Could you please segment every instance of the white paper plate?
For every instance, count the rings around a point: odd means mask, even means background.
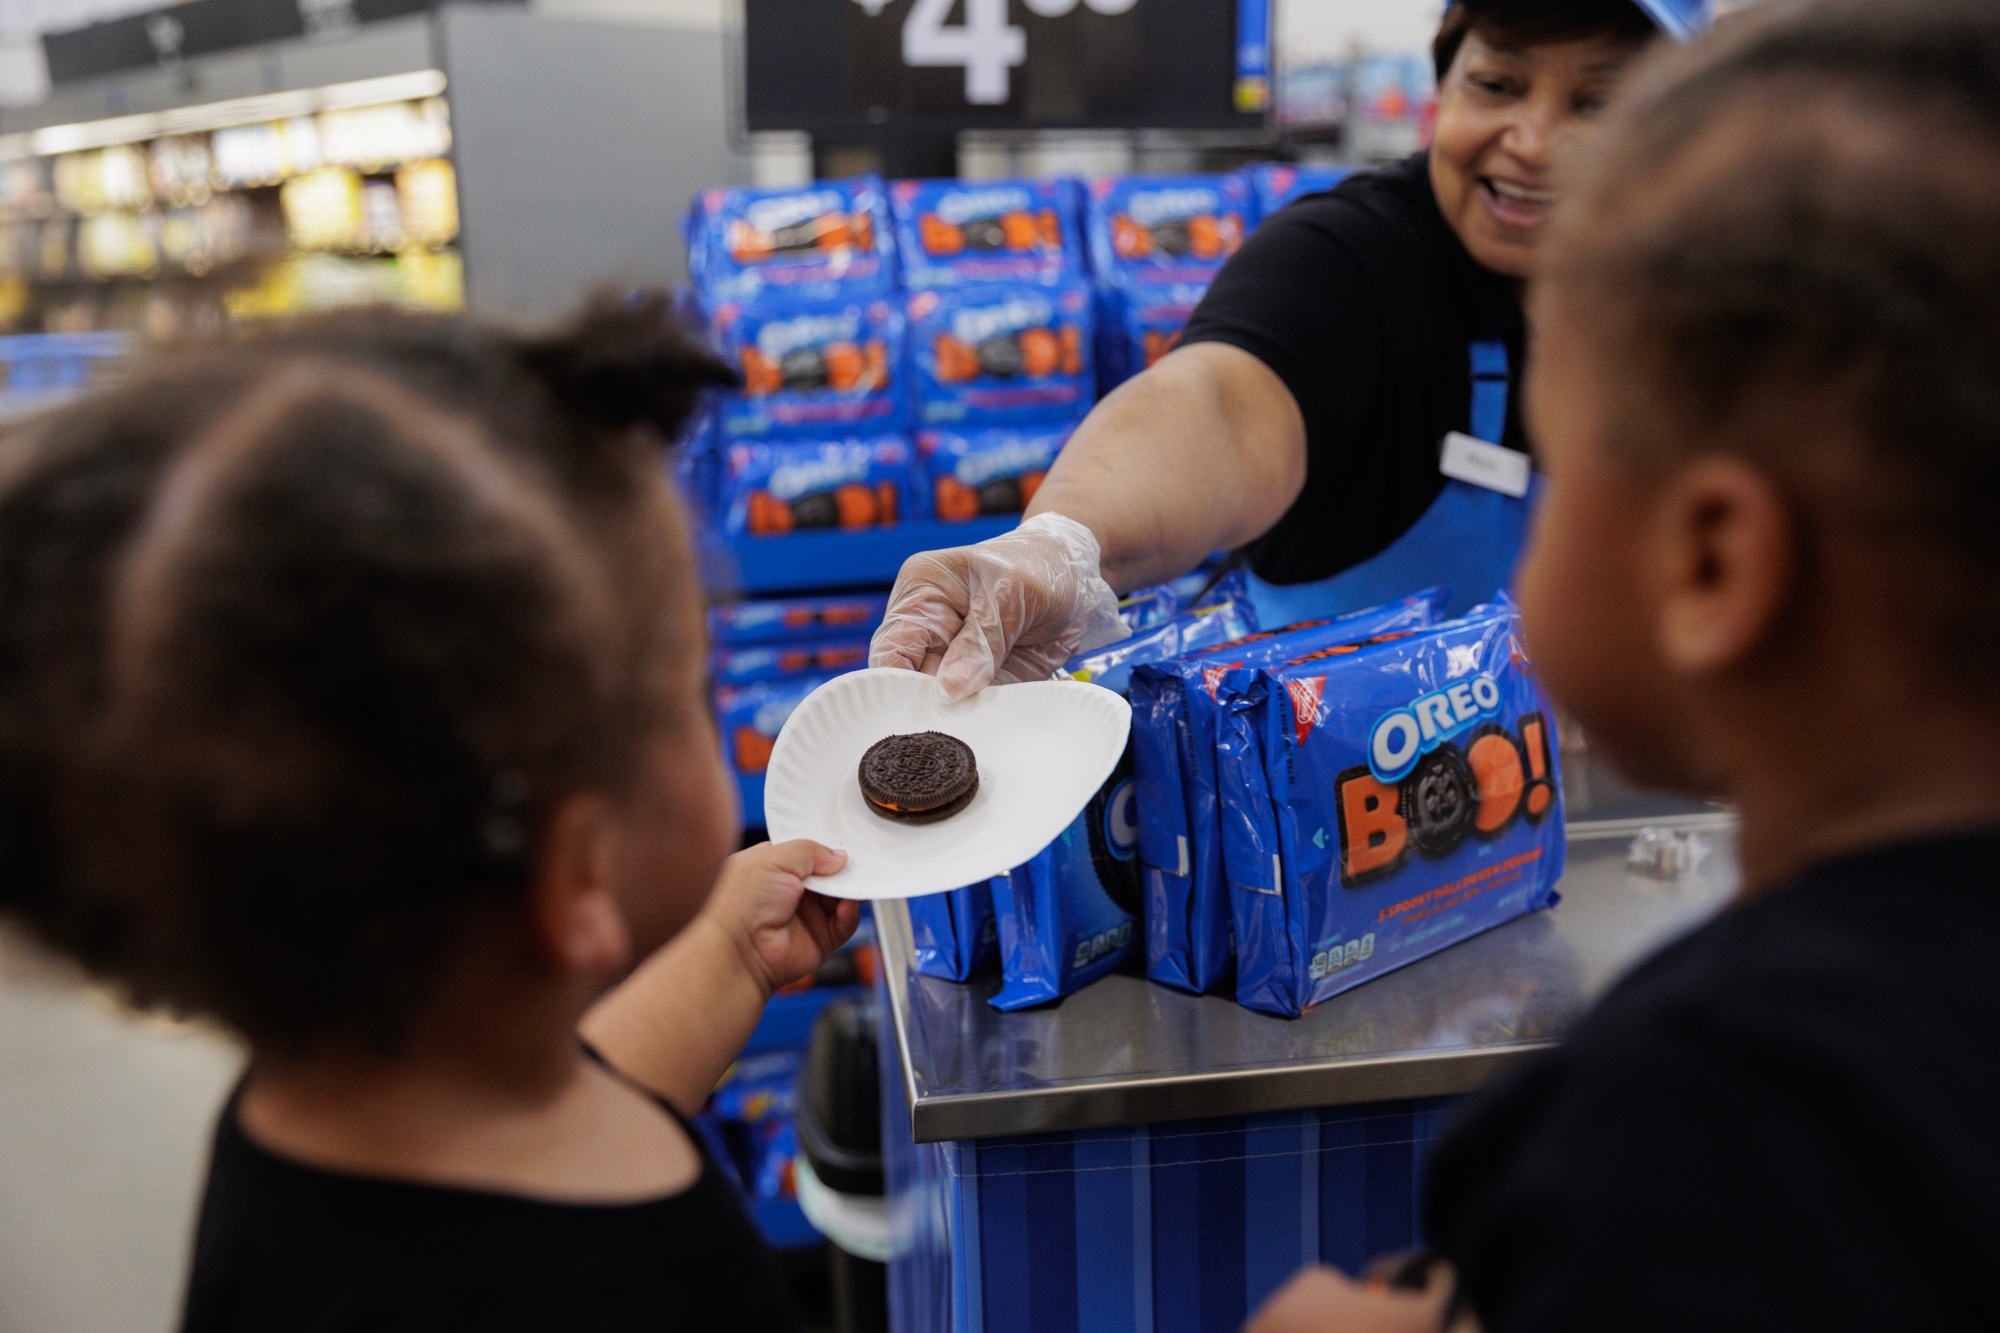
[[[850,853],[842,872],[810,881],[811,888],[828,895],[866,900],[923,896],[979,882],[1023,864],[1062,833],[1110,775],[1125,750],[1131,711],[1123,697],[1101,687],[1066,680],[995,686],[959,704],[946,703],[934,677],[900,669],[872,669],[837,677],[810,695],[794,712],[777,737],[768,766],[765,790],[766,828],[775,842],[805,837]],[[963,740],[974,751],[981,784],[966,810],[934,825],[902,825],[871,812],[859,791],[858,767],[865,750],[886,736],[936,730]]]

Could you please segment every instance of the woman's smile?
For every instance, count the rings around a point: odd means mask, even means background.
[[[1533,230],[1542,224],[1559,196],[1552,190],[1533,187],[1521,182],[1497,176],[1481,176],[1478,182],[1487,211],[1497,224],[1507,229]]]

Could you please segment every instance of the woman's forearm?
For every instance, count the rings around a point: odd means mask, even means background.
[[[1228,345],[1204,343],[1177,350],[1106,398],[1077,430],[1039,489],[1027,513],[1058,512],[1090,528],[1100,543],[1103,577],[1120,593],[1177,577],[1213,551],[1241,545],[1268,530],[1297,497],[1306,477],[1303,418],[1284,383],[1256,357]]]

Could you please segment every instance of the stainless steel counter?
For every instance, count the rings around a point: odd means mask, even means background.
[[[1736,890],[1734,819],[1710,808],[1629,803],[1571,821],[1568,868],[1556,909],[1519,919],[1329,1000],[1295,1021],[1254,1013],[1221,996],[1193,997],[1119,973],[1041,1010],[1004,1014],[987,1004],[998,978],[961,985],[913,974],[908,919],[901,903],[878,903],[877,923],[901,1069],[916,1141],[941,1141],[1460,1093],[1563,1034],[1612,980],[1654,948],[1714,913]],[[1631,835],[1644,824],[1702,830],[1714,849],[1696,874],[1666,883],[1627,874],[1623,863]]]

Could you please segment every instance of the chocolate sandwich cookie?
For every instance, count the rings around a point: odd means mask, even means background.
[[[1474,780],[1470,769],[1457,746],[1447,743],[1423,758],[1403,783],[1405,814],[1411,843],[1419,854],[1430,860],[1442,859],[1458,847],[1472,827],[1476,806]]]
[[[900,822],[918,824],[938,822],[964,810],[978,790],[978,770],[972,750],[960,740],[937,731],[892,736],[876,743],[863,755],[859,768],[860,788],[870,808],[880,815]]]

